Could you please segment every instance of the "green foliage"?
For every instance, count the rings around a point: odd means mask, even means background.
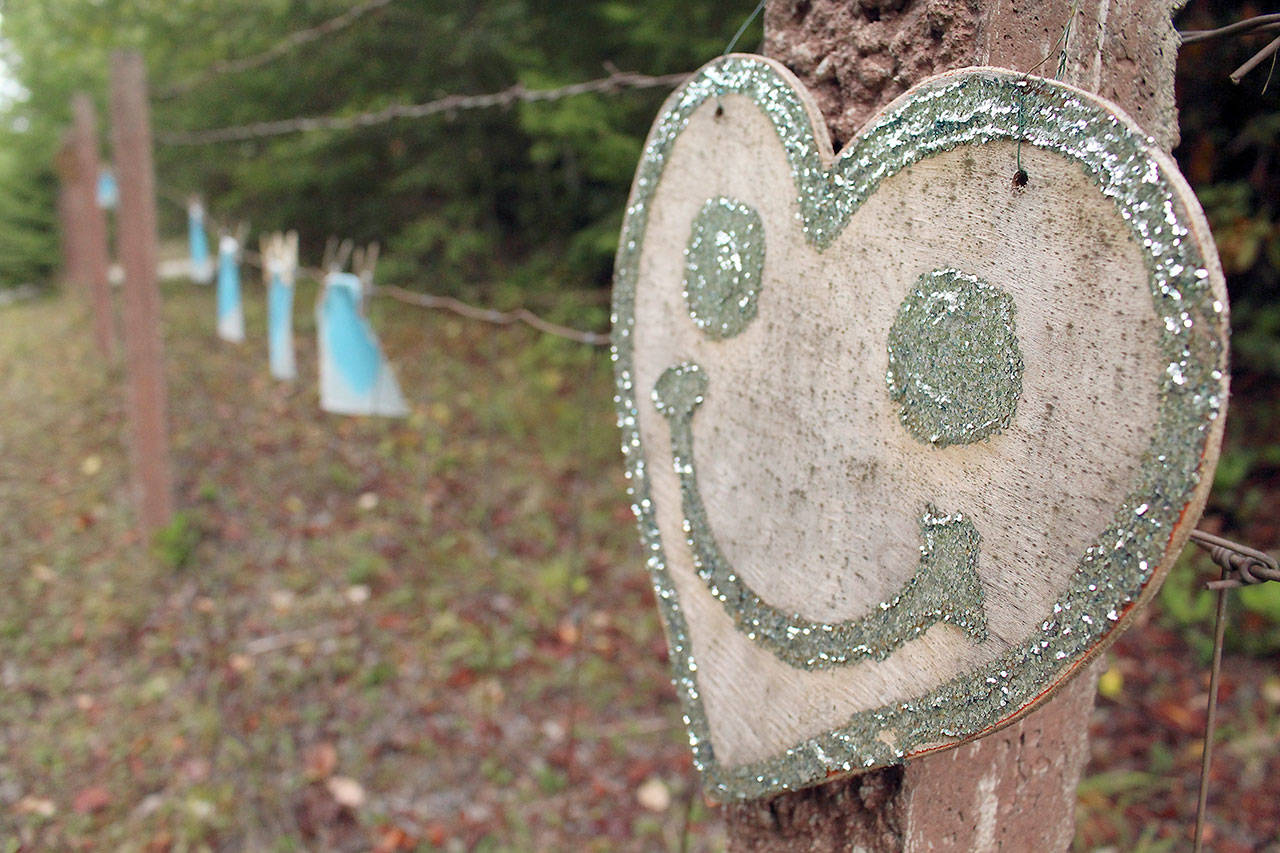
[[[203,537],[203,533],[193,514],[187,511],[180,511],[175,513],[169,523],[154,534],[152,546],[154,555],[161,563],[174,570],[182,569],[189,565]]]
[[[14,153],[0,163],[0,232],[23,244],[19,265],[0,252],[0,285],[47,275],[54,261],[50,161],[74,91],[90,91],[104,107],[110,51],[124,46],[144,51],[154,92],[152,124],[157,133],[240,124],[298,115],[349,114],[451,94],[494,92],[518,83],[530,88],[554,87],[606,75],[608,65],[649,74],[689,70],[714,57],[753,6],[748,0],[726,6],[709,0],[567,4],[541,0],[495,0],[480,4],[401,0],[256,69],[215,77],[168,98],[165,89],[193,81],[216,62],[258,54],[292,32],[351,8],[346,0],[176,0],[44,0],[5,7],[2,32],[8,64],[30,97],[0,112],[0,124],[22,128],[23,145],[2,147]],[[326,132],[194,147],[157,146],[158,181],[167,199],[202,192],[213,215],[224,221],[247,219],[257,228],[297,227],[302,234],[304,255],[314,260],[329,234],[381,241],[387,249],[384,278],[466,293],[515,276],[527,290],[606,282],[620,215],[645,132],[665,93],[656,90],[573,97],[566,100],[391,123],[352,132]],[[182,223],[179,205],[162,207],[162,227],[177,233]],[[742,44],[760,39],[758,23]]]
[[[1202,661],[1208,663],[1212,651],[1213,627],[1217,593],[1204,589],[1204,582],[1217,577],[1219,570],[1199,552],[1187,552],[1170,572],[1159,593],[1160,608],[1163,620],[1186,638]],[[1226,636],[1227,649],[1257,656],[1271,655],[1280,650],[1280,584],[1265,583],[1233,590],[1228,593],[1228,632]]]

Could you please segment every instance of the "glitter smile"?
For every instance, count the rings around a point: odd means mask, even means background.
[[[930,504],[920,519],[920,565],[916,572],[896,594],[859,618],[829,623],[811,621],[768,604],[735,571],[719,547],[702,500],[694,465],[692,419],[696,410],[704,400],[708,384],[707,374],[696,365],[686,363],[667,369],[657,381],[652,396],[656,408],[670,423],[674,469],[680,481],[684,524],[696,571],[746,635],[792,666],[807,669],[823,669],[870,659],[882,660],[899,647],[941,621],[955,625],[978,643],[986,639],[987,629],[981,582],[977,573],[980,536],[973,524],[961,514],[943,514]]]

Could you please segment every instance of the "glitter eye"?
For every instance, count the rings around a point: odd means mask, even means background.
[[[938,447],[977,442],[1011,424],[1022,389],[1023,359],[1016,334],[1014,301],[1008,293],[979,279],[953,269],[941,269],[921,276],[902,301],[888,335],[888,368],[886,379],[891,398],[901,404],[900,420],[909,433],[921,442]]]
[[[707,201],[694,219],[689,243],[685,250],[684,296],[693,322],[712,339],[726,339],[741,333],[756,316],[764,259],[764,231],[760,216],[753,207],[723,196]]]

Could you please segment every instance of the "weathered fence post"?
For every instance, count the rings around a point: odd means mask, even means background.
[[[149,534],[168,523],[172,508],[163,348],[157,273],[157,230],[151,136],[144,65],[139,53],[117,52],[112,58],[111,101],[112,142],[119,186],[119,252],[124,272],[123,326],[135,479],[142,529]]]
[[[63,284],[73,288],[84,286],[84,265],[83,235],[81,229],[82,220],[78,213],[78,198],[80,194],[80,178],[77,168],[74,133],[69,131],[64,135],[62,143],[54,159],[55,170],[58,176],[57,210],[60,235],[61,263],[60,277]]]
[[[80,273],[86,280],[80,283],[87,288],[92,302],[95,340],[103,357],[110,357],[114,348],[115,330],[109,279],[110,260],[106,214],[97,200],[97,182],[101,167],[99,158],[96,116],[92,101],[86,93],[78,93],[73,100],[73,138],[76,179],[73,191],[79,195],[75,208],[79,222],[75,225],[83,255]]]
[[[1178,139],[1173,80],[1178,42],[1171,20],[1175,0],[1053,0],[1032,4],[1009,0],[771,0],[765,4],[765,53],[789,66],[813,92],[838,145],[843,144],[878,110],[923,77],[964,66],[991,65],[1053,76],[1059,67],[1058,50],[1066,49],[1060,79],[1117,102],[1168,152]],[[1087,758],[1087,729],[1097,677],[1096,664],[1069,683],[1041,707],[1005,729],[961,747],[806,790],[727,806],[724,810],[733,850],[827,850],[908,851],[1066,850],[1074,834],[1075,789]]]

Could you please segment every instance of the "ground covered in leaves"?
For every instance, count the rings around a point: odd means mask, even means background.
[[[718,850],[724,829],[698,792],[668,675],[664,645],[624,493],[606,353],[520,329],[500,329],[379,299],[371,311],[414,410],[404,421],[341,418],[317,411],[313,323],[299,310],[299,382],[280,385],[267,377],[264,334],[238,347],[215,341],[212,292],[175,281],[164,288],[171,429],[180,517],[153,543],[133,533],[120,368],[94,355],[85,311],[75,298],[49,298],[0,309],[0,822],[0,850]],[[1170,601],[1118,644],[1101,682],[1089,775],[1080,792],[1078,849],[1175,850],[1185,846],[1193,819],[1206,679],[1207,600],[1190,594],[1193,575],[1209,568],[1183,561]],[[1255,647],[1227,655],[1221,739],[1211,802],[1216,851],[1280,850],[1280,807],[1266,785],[1280,777],[1280,679]],[[250,290],[248,328],[262,331],[261,300]]]

